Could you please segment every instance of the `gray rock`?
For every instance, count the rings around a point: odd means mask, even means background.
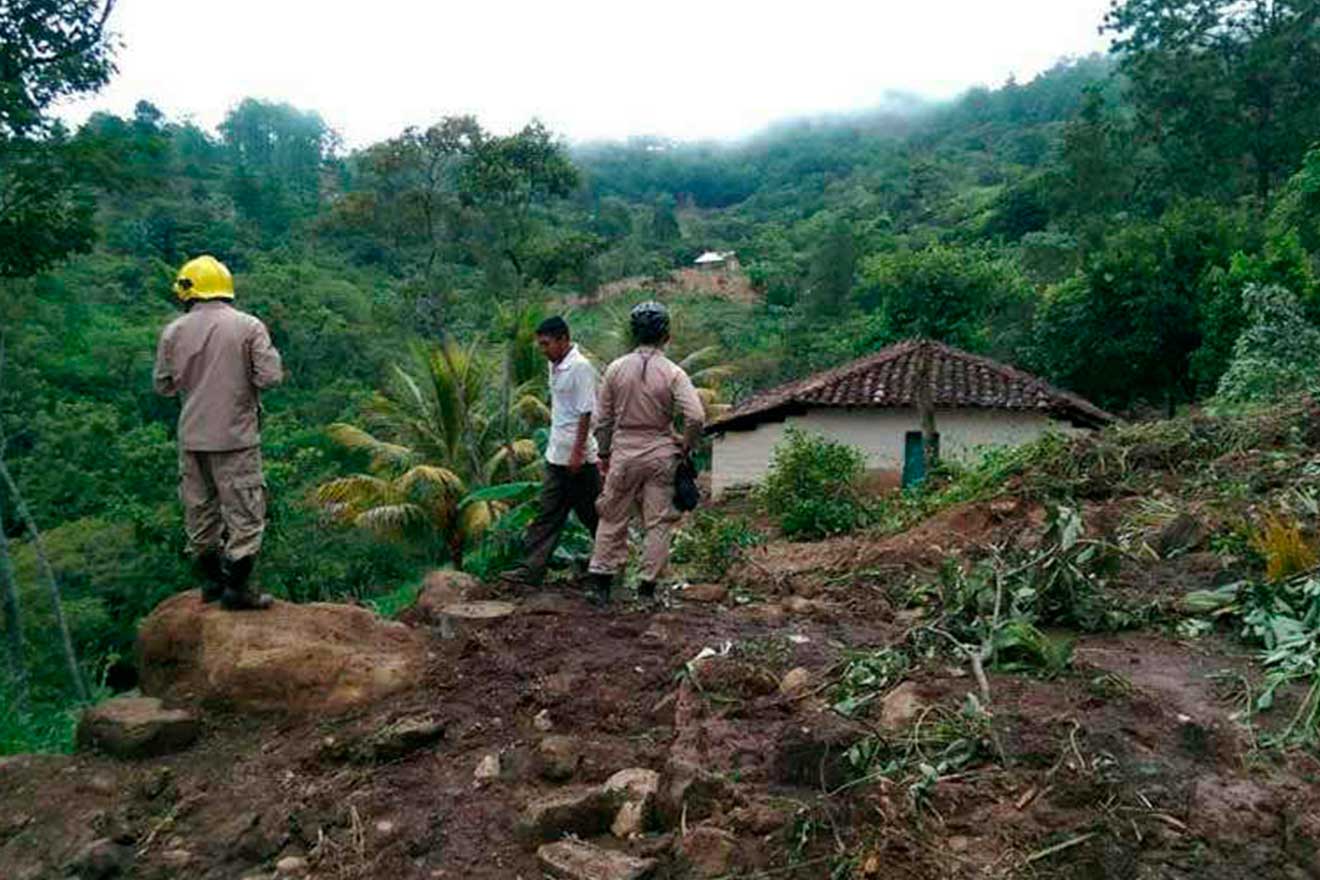
[[[616,837],[625,838],[644,832],[652,820],[656,796],[659,788],[660,776],[654,771],[643,768],[632,768],[616,772],[604,785],[605,790],[620,793],[625,800],[611,825],[611,831]]]
[[[324,742],[321,751],[323,758],[365,764],[385,763],[400,759],[415,751],[430,747],[445,737],[445,727],[443,722],[431,716],[408,716],[394,721],[365,735],[342,740],[330,738]]]
[[[166,709],[158,698],[125,697],[108,700],[84,711],[77,730],[77,741],[80,749],[102,751],[116,757],[131,759],[169,754],[186,748],[194,742],[200,733],[200,723],[189,711]]]
[[[588,837],[608,832],[622,800],[620,792],[608,792],[598,786],[565,789],[555,794],[534,799],[527,805],[517,829],[522,838],[533,843],[549,842],[570,834]]]
[[[562,880],[643,880],[653,874],[656,864],[655,859],[641,859],[622,853],[604,849],[582,841],[568,840],[541,846],[537,851],[538,861],[543,871],[550,876]]]

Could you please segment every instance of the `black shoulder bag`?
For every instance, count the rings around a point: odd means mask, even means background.
[[[674,494],[674,505],[679,511],[686,512],[694,510],[700,503],[700,492],[697,482],[697,472],[690,455],[685,454],[680,458],[675,475]]]

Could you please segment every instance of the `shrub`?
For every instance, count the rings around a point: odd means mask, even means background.
[[[866,524],[869,518],[869,509],[859,493],[859,484],[864,471],[864,460],[861,453],[854,448],[819,435],[789,428],[784,439],[775,449],[768,474],[756,493],[757,501],[767,513],[777,518],[780,527],[786,536],[813,539],[849,532]]]
[[[720,579],[741,559],[746,549],[761,543],[763,538],[746,517],[720,515],[707,511],[702,511],[693,516],[689,524],[675,535],[673,558],[675,562],[689,567],[693,576],[704,579]]]

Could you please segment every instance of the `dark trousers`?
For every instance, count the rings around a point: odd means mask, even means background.
[[[566,467],[547,463],[540,499],[540,512],[528,528],[524,538],[525,558],[518,571],[519,578],[537,584],[543,579],[548,563],[558,544],[570,512],[575,513],[578,519],[594,536],[598,521],[596,502],[601,490],[601,480],[598,468],[593,464],[585,464],[574,474]]]

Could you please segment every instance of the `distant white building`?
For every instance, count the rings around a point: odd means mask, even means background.
[[[924,373],[935,414],[937,452],[954,461],[973,462],[986,448],[1026,444],[1050,430],[1068,434],[1100,428],[1116,418],[1085,400],[1015,368],[929,340],[912,340],[895,344],[856,361],[756,395],[705,428],[713,436],[712,491],[716,497],[733,487],[755,484],[766,474],[775,448],[790,427],[821,434],[859,449],[879,485],[909,485],[925,477],[925,461],[918,385]]]
[[[735,271],[740,268],[734,251],[707,251],[694,260],[694,265],[700,270],[713,272],[730,271]]]

